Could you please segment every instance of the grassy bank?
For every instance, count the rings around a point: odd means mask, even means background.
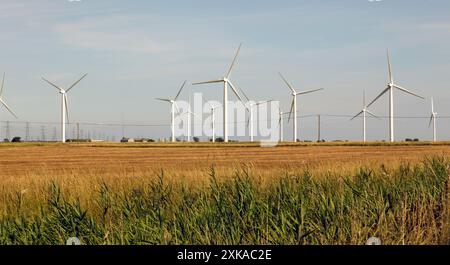
[[[379,236],[384,244],[450,244],[449,177],[450,162],[443,158],[433,158],[414,165],[404,164],[394,169],[378,168],[361,168],[351,175],[341,175],[333,173],[316,176],[307,171],[300,174],[279,176],[265,182],[242,168],[228,179],[217,179],[214,168],[209,169],[210,179],[205,184],[196,186],[166,180],[162,171],[149,184],[123,189],[102,184],[91,200],[90,207],[85,207],[76,196],[68,196],[53,182],[41,194],[41,200],[34,200],[33,211],[27,206],[27,194],[20,191],[7,198],[9,205],[0,219],[0,244],[64,244],[67,238],[77,236],[86,244],[362,244],[371,236]]]

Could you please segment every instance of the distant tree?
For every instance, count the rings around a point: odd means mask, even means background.
[[[193,137],[194,142],[199,142],[200,141],[199,137]]]
[[[21,137],[14,137],[12,140],[12,142],[21,142]]]
[[[222,137],[218,137],[217,139],[216,137],[216,142],[224,142],[224,139]]]

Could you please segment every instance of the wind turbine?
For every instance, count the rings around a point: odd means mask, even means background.
[[[279,74],[282,79],[290,89],[292,93],[290,94],[294,97],[291,104],[291,108],[289,114],[289,121],[292,113],[294,114],[293,139],[293,141],[296,142],[298,138],[297,137],[297,96],[306,94],[318,91],[323,90],[323,88],[312,90],[305,91],[301,92],[297,92],[294,88],[286,79],[280,72]]]
[[[283,137],[284,131],[283,133],[284,119],[284,115],[288,114],[287,112],[283,112],[281,108],[279,108],[279,141],[282,142],[283,142]]]
[[[223,93],[223,132],[224,142],[228,142],[228,87],[229,85],[234,93],[244,105],[243,101],[232,82],[231,83],[230,77],[232,70],[235,64],[241,48],[242,44],[240,44],[238,48],[234,58],[227,73],[226,72],[225,76],[219,79],[210,81],[201,82],[193,83],[193,85],[207,84],[214,83],[222,83],[224,84]]]
[[[268,101],[250,102],[248,103],[248,107],[249,115],[248,124],[249,128],[250,140],[252,142],[254,142],[253,125],[253,107],[259,106],[259,105],[271,102],[272,100],[266,100]]]
[[[187,142],[190,142],[191,140],[191,115],[197,116],[196,115],[196,114],[190,110],[190,108],[185,112],[181,114],[183,115],[187,114]]]
[[[394,136],[394,102],[393,98],[394,94],[394,88],[399,89],[399,90],[417,97],[424,99],[425,98],[412,92],[394,83],[394,81],[391,64],[389,50],[387,50],[388,73],[389,75],[389,83],[387,84],[387,88],[384,89],[371,103],[366,106],[369,107],[379,98],[387,92],[389,92],[389,108],[390,113],[389,115],[390,123],[389,129],[390,127],[390,142],[394,142],[395,137]]]
[[[3,98],[3,92],[5,77],[5,72],[3,75],[2,83],[0,89],[0,101],[5,108],[17,119],[18,119],[17,115],[13,112],[11,108],[7,105]]]
[[[61,142],[65,143],[66,141],[66,117],[68,121],[68,104],[67,93],[74,87],[83,79],[88,75],[84,74],[81,78],[71,85],[69,88],[65,89],[61,88],[61,87],[56,85],[43,77],[42,78],[44,81],[58,89],[60,94],[61,94]]]
[[[256,102],[251,102],[249,98],[243,90],[239,87],[238,86],[239,91],[243,94],[246,99],[248,104],[247,103],[246,108],[249,113],[249,117],[248,122],[247,121],[249,127],[250,141],[253,142],[254,142],[253,128],[253,107],[273,101],[273,100],[262,101]]]
[[[215,142],[215,110],[221,105],[214,105],[210,103],[211,102],[205,100],[206,103],[210,106],[211,114],[211,120],[212,136],[212,142]]]
[[[183,83],[174,99],[156,98],[156,100],[164,101],[167,102],[171,103],[171,141],[174,142],[176,141],[175,136],[175,108],[178,113],[179,113],[179,109],[177,103],[176,105],[176,100],[177,100],[179,96],[187,81],[186,79]]]
[[[429,128],[432,122],[433,124],[433,140],[435,143],[437,138],[436,135],[436,118],[437,114],[434,110],[434,106],[433,97],[431,99],[431,115],[429,124]]]
[[[350,119],[352,120],[356,118],[357,117],[362,114],[363,116],[363,142],[366,142],[366,114],[368,114],[376,118],[378,118],[377,116],[367,109],[365,97],[365,91],[363,91],[363,109],[357,114],[352,118]]]

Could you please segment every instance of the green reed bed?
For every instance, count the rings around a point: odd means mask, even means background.
[[[353,176],[343,176],[332,174],[315,176],[308,172],[293,176],[287,174],[266,182],[242,169],[237,169],[234,176],[225,180],[217,180],[214,168],[210,170],[210,184],[195,187],[185,184],[166,182],[162,173],[148,186],[112,192],[111,186],[102,185],[95,197],[91,199],[94,206],[87,210],[75,199],[68,199],[56,184],[51,184],[43,195],[45,203],[37,205],[34,212],[23,210],[20,206],[27,198],[19,193],[10,199],[9,210],[0,219],[0,244],[64,244],[69,237],[78,236],[84,244],[364,244],[368,237],[375,236],[381,238],[383,244],[450,244],[449,183],[450,162],[443,158],[435,157],[414,165],[405,164],[396,169],[374,168],[361,168]]]

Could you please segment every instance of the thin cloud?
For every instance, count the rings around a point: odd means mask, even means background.
[[[168,42],[161,41],[157,41],[151,38],[152,33],[145,31],[131,29],[133,28],[128,21],[135,21],[137,18],[122,16],[113,16],[115,17],[88,19],[60,24],[54,27],[54,31],[58,36],[60,40],[63,44],[79,48],[96,50],[101,51],[129,52],[140,53],[159,53],[174,50],[178,47]]]

